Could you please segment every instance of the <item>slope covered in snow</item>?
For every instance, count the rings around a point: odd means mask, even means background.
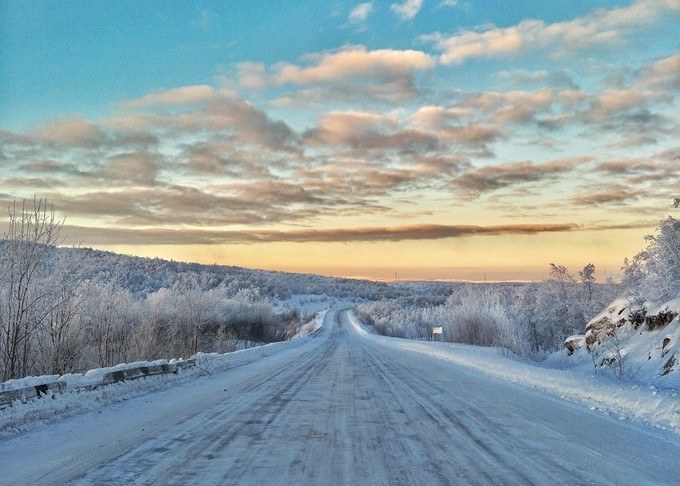
[[[610,374],[624,381],[633,381],[638,383],[676,390],[680,390],[680,298],[671,300],[660,305],[650,302],[640,305],[633,304],[630,299],[622,298],[614,301],[588,323],[585,335],[570,336],[565,343],[569,356],[567,361],[570,367],[590,368],[593,372]]]

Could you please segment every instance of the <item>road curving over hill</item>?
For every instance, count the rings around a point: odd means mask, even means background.
[[[361,335],[348,317],[348,309],[328,311],[323,329],[313,337],[275,346],[269,356],[160,392],[150,393],[94,412],[52,423],[39,430],[0,443],[0,481],[4,484],[318,484],[651,484],[673,484],[680,475],[680,436],[605,416],[530,389],[508,383],[420,354],[397,350]]]

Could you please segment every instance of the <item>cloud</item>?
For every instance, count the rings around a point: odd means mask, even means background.
[[[262,89],[267,87],[271,82],[267,73],[265,65],[260,62],[242,62],[236,65],[238,83],[240,87],[248,89]]]
[[[271,194],[260,194],[248,190],[257,188],[243,183],[241,187],[235,186],[221,190],[175,185],[123,188],[115,190],[103,190],[74,195],[56,195],[50,198],[60,210],[71,217],[103,220],[112,225],[131,228],[141,226],[176,227],[212,227],[228,225],[264,225],[285,222],[291,222],[318,214],[318,210],[309,211],[303,208],[297,213],[291,211],[289,206],[298,203],[304,204],[309,199],[305,193],[279,193],[274,199]]]
[[[655,191],[666,186],[672,186],[677,178],[677,161],[673,161],[669,153],[665,151],[655,156],[643,159],[632,158],[606,161],[599,164],[594,168],[595,172],[603,174],[609,179],[621,182],[624,187],[630,187],[632,191],[646,191],[648,196],[653,197]]]
[[[438,138],[423,131],[405,128],[399,119],[395,116],[366,112],[329,112],[322,117],[317,127],[307,132],[304,138],[305,142],[312,145],[345,145],[355,149],[365,150],[372,149],[387,150],[391,149],[404,153],[420,153],[435,150],[439,144]]]
[[[534,84],[545,85],[554,89],[570,89],[575,90],[580,88],[574,80],[571,74],[564,70],[549,72],[544,70],[534,71],[523,69],[509,71],[504,70],[498,73],[498,77],[503,80],[508,81],[513,85],[523,88],[530,84]]]
[[[348,20],[353,23],[361,23],[365,22],[369,15],[374,12],[373,2],[365,2],[367,3],[362,3],[353,8],[348,17]]]
[[[107,134],[98,126],[82,118],[73,118],[75,119],[55,120],[48,121],[34,133],[43,140],[49,142],[77,147],[95,147],[103,145],[108,142]]]
[[[275,65],[273,78],[278,85],[289,83],[304,85],[319,83],[334,82],[339,79],[358,78],[369,78],[377,80],[391,80],[405,76],[409,76],[415,71],[432,69],[435,65],[434,59],[423,51],[382,49],[369,51],[363,46],[350,46],[338,52],[308,56],[309,65],[301,67],[293,64],[283,63]]]
[[[233,99],[237,96],[232,92],[225,90],[219,90],[207,85],[194,85],[159,91],[144,96],[140,98],[126,101],[124,104],[129,107],[136,108],[151,107],[161,105],[182,105],[213,102],[223,99]]]
[[[390,9],[403,21],[410,20],[414,18],[422,8],[423,0],[406,0],[402,3],[394,3],[390,5]]]
[[[470,117],[474,114],[474,110],[470,107],[446,107],[434,105],[428,105],[420,108],[411,116],[410,120],[414,125],[425,129],[434,130],[439,130],[446,126],[449,121],[458,121]]]
[[[67,226],[64,231],[68,234],[68,242],[86,241],[90,244],[101,245],[131,244],[142,245],[208,245],[274,243],[307,243],[311,242],[330,243],[371,242],[394,242],[410,240],[431,240],[480,236],[519,235],[533,235],[545,233],[577,231],[579,227],[574,224],[518,224],[516,225],[482,226],[460,225],[417,225],[390,227],[343,228],[322,230],[307,229],[287,231],[252,230],[248,231],[228,231],[189,229],[179,230],[158,228],[137,230],[105,228],[90,228],[79,226]]]
[[[641,91],[635,88],[627,88],[625,89],[606,89],[598,93],[591,97],[590,102],[589,116],[595,121],[606,121],[619,114],[635,111],[638,112],[642,109],[647,107],[650,103],[654,103],[666,98],[666,94],[658,92],[649,92]]]
[[[397,104],[417,98],[420,93],[412,75],[402,76],[383,81],[368,78],[364,79],[359,78],[348,80],[338,80],[289,91],[268,103],[270,106],[303,108],[308,107],[320,109],[327,109],[329,100],[338,103],[353,105],[359,104],[363,107],[370,105],[384,108],[385,104]]]
[[[533,115],[540,113],[549,112],[556,98],[554,90],[546,88],[533,91],[519,91],[497,92],[491,91],[471,93],[463,97],[463,99],[454,106],[457,113],[469,112],[475,114],[482,119],[490,121],[513,121],[517,119],[521,122],[529,116],[512,116],[511,113],[522,113]],[[453,110],[449,109],[446,114],[453,113]],[[443,121],[450,117],[442,117]]]
[[[583,206],[614,205],[623,205],[632,201],[637,201],[642,192],[623,185],[617,185],[598,192],[592,192],[572,197],[570,201],[574,204]]]
[[[298,228],[351,216],[354,221],[418,221],[414,215],[428,214],[427,222],[459,210],[462,199],[485,196],[479,203],[493,215],[519,207],[518,216],[559,191],[560,205],[544,211],[552,222],[562,209],[589,221],[588,207],[614,205],[630,213],[676,190],[678,150],[671,145],[680,133],[677,117],[672,111],[680,83],[680,54],[656,58],[640,68],[610,69],[616,78],[597,72],[575,82],[575,70],[509,70],[486,79],[496,89],[465,91],[453,84],[440,90],[436,58],[424,51],[345,46],[337,50],[310,54],[296,61],[266,65],[257,61],[237,65],[239,87],[257,91],[251,103],[232,90],[236,83],[215,86],[200,84],[156,91],[124,102],[110,116],[95,121],[77,117],[47,120],[21,133],[0,131],[0,176],[2,192],[48,195],[60,212],[98,228],[81,232],[101,244],[143,242],[162,244],[333,241],[391,241],[461,237],[476,234],[530,234],[530,227],[469,227],[450,225],[373,226],[351,229],[273,231],[291,224]],[[612,17],[611,9],[590,15],[600,26],[621,27],[619,41],[643,24]],[[522,53],[532,31],[545,47],[553,24],[514,26]],[[548,162],[512,162],[516,150],[527,150],[525,158],[549,149]],[[630,152],[630,146],[649,157],[628,160],[617,156]],[[457,35],[504,34],[497,28],[486,28]],[[560,23],[553,38],[562,43],[567,28]],[[516,201],[520,206],[496,205],[500,199]],[[625,185],[632,188],[631,199],[622,198]],[[561,152],[575,157],[555,160]],[[114,228],[97,234],[100,225]],[[659,154],[648,153],[655,142]]]
[[[333,51],[309,54],[303,57],[297,63],[280,62],[268,67],[261,63],[248,62],[240,63],[235,66],[237,83],[241,88],[262,90],[273,87],[294,90],[285,92],[270,103],[277,106],[318,104],[326,106],[329,100],[344,101],[402,101],[417,94],[416,74],[436,68],[436,59],[423,51],[390,49],[369,50],[363,45],[349,45]],[[228,86],[232,83],[231,79],[225,79],[224,83]]]
[[[127,184],[131,184],[142,183],[146,185],[155,185],[157,177],[160,172],[161,165],[163,158],[160,154],[148,152],[133,152],[135,153],[118,154],[113,156],[108,159],[105,165],[103,176],[104,180],[123,180]]]
[[[638,74],[639,80],[636,86],[646,89],[655,89],[680,90],[680,54],[675,54],[668,57],[661,59],[642,68]]]
[[[569,21],[550,23],[534,19],[528,19],[509,27],[487,27],[477,31],[469,30],[450,35],[437,33],[421,37],[426,41],[432,42],[441,53],[440,62],[446,65],[457,65],[474,58],[490,58],[510,56],[531,49],[550,49],[553,55],[562,55],[596,47],[624,46],[628,36],[649,26],[662,15],[680,12],[677,2],[670,0],[638,0],[628,6],[614,9],[598,9],[585,16]]]
[[[292,129],[283,121],[273,120],[262,110],[231,92],[206,86],[191,86],[156,92],[138,99],[125,102],[126,107],[146,110],[146,112],[133,113],[106,120],[106,124],[113,127],[133,127],[137,130],[162,131],[178,137],[202,133],[219,133],[221,137],[238,136],[240,143],[251,144],[270,149],[285,150],[295,150],[296,137]],[[174,107],[174,111],[165,110],[166,105]]]
[[[487,151],[486,144],[494,142],[503,137],[504,132],[501,126],[488,117],[480,116],[480,109],[472,103],[463,102],[451,107],[446,107],[431,105],[422,107],[410,117],[409,121],[416,128],[438,138],[441,142],[453,143],[465,147],[476,147]]]
[[[463,173],[451,181],[451,186],[456,190],[469,197],[477,197],[484,193],[495,191],[513,186],[539,182],[545,182],[573,171],[592,160],[589,156],[580,158],[559,160],[543,163],[535,163],[528,161],[517,162],[512,164],[500,165],[489,165]]]

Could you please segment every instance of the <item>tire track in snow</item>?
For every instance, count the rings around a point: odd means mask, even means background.
[[[372,484],[582,484],[664,483],[680,474],[679,463],[662,459],[680,456],[680,440],[666,441],[646,429],[593,414],[578,406],[429,357],[387,346],[358,334],[348,322],[346,312],[331,312],[320,335],[253,362],[235,367],[166,392],[150,394],[143,399],[157,402],[147,406],[139,399],[101,410],[102,430],[91,430],[96,421],[70,419],[54,429],[63,434],[71,455],[82,455],[70,465],[61,457],[46,474],[38,456],[34,459],[44,472],[12,475],[10,483],[27,484],[31,478],[42,478],[42,482],[80,484],[268,484]],[[9,456],[16,446],[58,435],[47,430],[10,443],[3,451]],[[94,435],[80,447],[73,443],[84,432]],[[118,419],[126,419],[120,432],[113,429]]]

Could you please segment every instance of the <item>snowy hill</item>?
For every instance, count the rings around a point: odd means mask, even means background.
[[[635,379],[635,381],[677,388],[680,384],[680,298],[674,299],[659,305],[649,301],[641,305],[632,304],[630,299],[621,298],[614,301],[587,324],[585,335],[575,335],[568,338],[565,342],[572,364],[591,365],[597,370],[607,370],[619,378]]]

